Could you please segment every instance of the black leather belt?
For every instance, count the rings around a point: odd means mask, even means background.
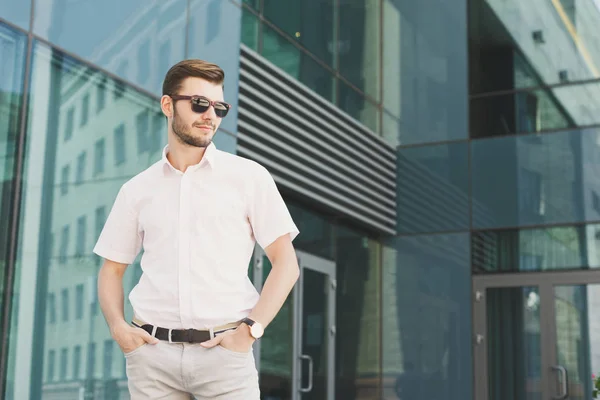
[[[135,321],[131,323],[137,327],[141,328],[158,339],[172,343],[199,343],[207,341],[211,339],[211,334],[209,330],[183,329],[171,329],[159,327],[156,327],[150,324],[139,325]],[[237,328],[235,326],[230,328],[213,332],[213,335]],[[155,331],[153,335],[154,329]]]

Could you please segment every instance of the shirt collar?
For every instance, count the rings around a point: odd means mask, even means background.
[[[210,167],[214,169],[217,149],[214,143],[211,142],[205,151],[203,158],[201,162],[188,168],[192,171],[194,171],[201,167],[205,159]],[[168,150],[169,148],[167,144],[163,149],[161,160],[162,158],[163,169],[165,172],[169,170],[180,173],[182,172],[173,167],[167,158]]]

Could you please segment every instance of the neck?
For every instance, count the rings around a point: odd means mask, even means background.
[[[188,167],[195,165],[201,162],[205,154],[206,148],[192,146],[185,144],[174,138],[169,137],[168,142],[168,149],[167,158],[168,160],[174,168],[182,172],[186,171]]]

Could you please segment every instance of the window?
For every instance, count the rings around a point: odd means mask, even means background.
[[[74,349],[73,354],[73,379],[77,380],[80,378],[81,370],[80,372],[81,362],[81,346],[77,345]]]
[[[106,78],[103,78],[101,82],[98,86],[96,92],[97,99],[96,107],[97,105],[96,112],[98,113],[104,109],[106,101]]]
[[[95,374],[96,356],[96,343],[90,343],[88,346],[87,368],[86,372],[87,376],[92,376],[92,378]]]
[[[68,361],[68,350],[67,348],[63,348],[62,350],[61,348],[60,367],[60,379],[61,381],[65,381],[67,377]]]
[[[105,158],[105,142],[104,137],[95,143],[95,158],[94,171],[94,175],[100,174],[104,172]]]
[[[81,121],[80,126],[83,126],[82,127],[87,124],[88,119],[89,115],[89,103],[90,98],[89,94],[86,94],[83,99],[82,104],[81,117]]]
[[[48,314],[48,323],[53,325],[56,321],[56,301],[55,294],[53,293],[49,293],[48,296],[48,302],[47,306]]]
[[[67,165],[62,168],[61,177],[61,184],[60,189],[61,195],[64,195],[68,193],[69,185],[70,169],[70,165]]]
[[[83,256],[86,252],[86,241],[87,221],[87,217],[85,215],[78,217],[77,224],[77,234],[76,256],[79,257]]]
[[[61,293],[62,301],[62,321],[64,322],[68,322],[69,318],[69,292],[67,288],[63,289]]]
[[[75,111],[74,107],[71,107],[67,112],[66,117],[65,132],[65,136],[64,138],[65,142],[69,140],[72,136],[74,128],[74,117]]]
[[[106,206],[101,206],[96,208],[95,215],[95,230],[94,243],[98,239],[101,233],[106,220]],[[94,255],[96,259],[96,265],[99,266],[102,262],[102,258],[98,255]]]
[[[150,136],[148,131],[149,129],[149,115],[148,111],[144,110],[137,115],[136,120],[136,125],[138,148],[138,153],[141,154],[149,149],[149,145],[148,141]]]
[[[47,381],[50,382],[54,381],[55,375],[55,365],[56,361],[55,359],[56,355],[55,354],[55,350],[49,350],[48,354],[47,371]]]
[[[104,344],[103,367],[103,379],[110,379],[112,376],[113,349],[113,339],[108,339],[110,340],[105,340]]]
[[[125,162],[126,154],[125,126],[124,124],[120,124],[114,131],[115,163],[117,166],[122,164]]]
[[[522,180],[520,189],[521,195],[519,198],[521,202],[521,212],[523,212],[527,215],[544,216],[543,187],[543,181],[541,173],[522,168],[521,173]]]
[[[82,184],[85,178],[86,158],[87,158],[86,153],[84,150],[83,152],[81,152],[77,159],[77,169],[76,174],[75,185],[79,185]]]
[[[61,243],[59,253],[59,263],[64,265],[67,261],[68,253],[70,227],[69,225],[65,225],[62,230],[61,235]]]
[[[85,303],[84,294],[84,285],[79,283],[76,287],[76,291],[75,312],[75,317],[78,321],[79,320],[83,319],[83,313]]]
[[[162,148],[163,140],[163,136],[165,133],[165,118],[161,111],[160,113],[154,113],[152,120],[152,137],[149,141],[150,151],[153,152],[160,151]]]

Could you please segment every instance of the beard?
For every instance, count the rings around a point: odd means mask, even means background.
[[[214,127],[211,123],[210,125],[213,130],[213,135],[205,134],[201,136],[194,136],[191,132],[191,127],[183,122],[177,114],[177,113],[174,109],[174,116],[172,124],[172,129],[175,135],[180,142],[187,145],[195,147],[204,148],[208,146],[212,143],[212,137],[214,134]],[[197,126],[201,124],[199,124],[193,124]],[[200,126],[207,126],[205,124]]]

